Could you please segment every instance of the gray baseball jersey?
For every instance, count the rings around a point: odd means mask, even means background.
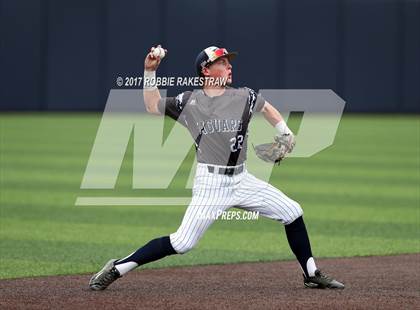
[[[160,112],[178,121],[188,129],[195,142],[198,163],[202,163],[225,166],[233,166],[242,164],[246,160],[247,146],[248,126],[254,112],[261,111],[266,100],[254,91],[248,88],[227,88],[223,94],[219,96],[211,97],[207,96],[203,90],[197,90],[184,92],[175,97],[162,98],[159,103],[158,107]]]

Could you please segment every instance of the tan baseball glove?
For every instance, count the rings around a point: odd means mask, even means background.
[[[267,162],[274,163],[280,163],[285,158],[286,154],[291,152],[295,145],[295,139],[293,134],[282,134],[284,135],[274,137],[274,142],[262,144],[255,146],[253,146],[257,156],[261,159]]]

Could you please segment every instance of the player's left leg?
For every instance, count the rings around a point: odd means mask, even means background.
[[[242,180],[241,185],[235,194],[239,207],[252,211],[257,211],[263,216],[282,222],[285,226],[286,235],[290,248],[295,255],[301,267],[304,274],[305,284],[307,287],[332,288],[344,288],[344,285],[335,280],[325,276],[317,268],[312,253],[310,242],[303,218],[303,211],[300,205],[275,187],[268,183],[258,179],[247,172]]]
[[[236,194],[240,207],[245,209],[259,212],[260,215],[282,222],[285,226],[286,235],[291,249],[297,258],[306,276],[314,274],[316,267],[313,258],[310,244],[303,218],[303,211],[299,203],[291,199],[282,192],[268,183],[258,179],[251,174],[247,173],[241,183],[241,185]]]

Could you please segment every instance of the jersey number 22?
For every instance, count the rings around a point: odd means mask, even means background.
[[[232,142],[230,146],[231,151],[234,152],[238,151],[238,150],[242,149],[243,137],[243,135],[239,135],[236,137],[234,137],[229,140],[231,142]]]

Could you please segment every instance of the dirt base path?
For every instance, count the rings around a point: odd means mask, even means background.
[[[317,260],[319,267],[346,284],[346,288],[342,291],[309,289],[303,287],[302,278],[296,262],[250,263],[231,265],[221,265],[144,270],[130,273],[117,281],[106,290],[99,292],[90,291],[87,287],[90,275],[59,276],[6,280],[0,281],[0,309],[20,309],[24,308],[41,309],[125,309],[208,309],[327,309],[418,309],[420,305],[420,254],[394,256],[330,259]]]

